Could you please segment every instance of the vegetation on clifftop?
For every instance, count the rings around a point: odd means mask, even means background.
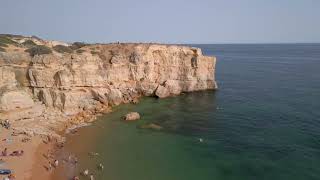
[[[82,49],[78,49],[77,51],[76,49],[76,53],[80,54],[86,51]]]
[[[16,42],[12,40],[8,37],[4,35],[0,35],[0,46],[3,47],[7,47],[8,45],[9,44],[16,45],[19,43],[16,43]]]
[[[99,55],[99,52],[95,51],[91,51],[91,54],[94,55]]]
[[[88,44],[81,42],[74,42],[70,47],[71,49],[76,50],[88,45]]]
[[[8,47],[8,45],[6,44],[4,44],[0,42],[0,47]]]
[[[28,52],[32,57],[36,55],[49,54],[53,53],[52,52],[52,51],[49,47],[42,45],[37,45],[35,46],[25,50],[25,52]]]
[[[30,48],[35,46],[38,45],[31,40],[27,40],[21,44],[24,46]]]
[[[62,45],[57,45],[53,47],[54,50],[60,53],[72,53],[73,51],[74,50],[70,48],[70,47]]]

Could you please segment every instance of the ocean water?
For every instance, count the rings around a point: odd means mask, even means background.
[[[258,180],[316,180],[320,179],[320,44],[270,44],[266,45],[191,45],[202,48],[204,54],[217,56],[216,78],[220,90],[190,93],[175,97],[165,99],[145,98],[137,105],[126,104],[115,108],[113,113],[102,116],[91,126],[81,128],[78,133],[68,135],[66,146],[60,153],[60,157],[65,157],[71,154],[78,156],[79,163],[77,166],[69,165],[63,165],[55,172],[55,179],[66,179],[87,168],[94,174],[95,179],[108,180]],[[138,111],[142,117],[140,121],[130,123],[121,121],[121,117],[130,111]],[[142,124],[155,123],[163,127],[162,131],[143,129],[139,128]],[[87,152],[98,152],[98,156],[90,157]],[[104,171],[99,171],[97,167],[101,162],[104,166]]]

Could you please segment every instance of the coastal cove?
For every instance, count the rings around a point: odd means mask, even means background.
[[[54,155],[56,150],[64,146],[66,132],[94,121],[97,115],[111,112],[112,107],[128,103],[138,104],[139,99],[146,96],[164,98],[194,91],[213,90],[217,89],[214,73],[215,69],[216,58],[202,55],[201,49],[187,46],[150,43],[127,43],[89,44],[78,42],[70,43],[48,40],[44,40],[34,36],[26,36],[6,34],[0,34],[0,120],[2,128],[0,133],[1,143],[1,155],[5,158],[1,162],[5,176],[14,176],[19,179],[46,179],[59,166],[59,162]],[[27,162],[22,166],[17,164],[18,160]]]
[[[320,145],[318,141],[320,137],[320,114],[318,110],[320,106],[320,90],[318,67],[320,67],[320,44],[264,44],[260,45],[191,45],[201,48],[205,55],[215,55],[218,59],[216,76],[219,86],[219,91],[206,91],[183,94],[179,96],[162,99],[144,98],[137,104],[126,104],[114,107],[113,112],[99,117],[91,126],[80,128],[77,132],[68,134],[65,146],[56,156],[61,159],[66,158],[71,154],[78,158],[79,163],[76,167],[65,163],[54,172],[53,179],[71,177],[87,168],[98,179],[108,179],[125,180],[132,179],[147,180],[151,179],[156,180],[198,179],[205,180],[219,179],[224,180],[241,179],[245,180],[264,179],[320,179]],[[125,114],[132,111],[140,112],[142,119],[135,122],[125,122],[121,120]],[[162,126],[162,130],[142,129],[141,126],[152,123]],[[104,165],[104,171],[97,170],[100,163]],[[97,153],[97,156],[90,156],[90,153]]]
[[[320,22],[320,1],[249,1],[245,0],[233,1],[209,0],[194,1],[172,0],[151,1],[145,0],[95,0],[91,1],[81,0],[72,1],[64,0],[45,1],[41,0],[22,1],[4,0],[0,7],[0,73],[0,180],[320,180]]]

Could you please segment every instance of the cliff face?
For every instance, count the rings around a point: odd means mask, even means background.
[[[52,130],[61,129],[66,122],[86,121],[88,114],[92,115],[105,110],[109,107],[123,103],[136,102],[140,96],[156,96],[162,98],[186,92],[218,88],[214,77],[216,58],[203,56],[200,49],[180,46],[151,44],[110,44],[102,45],[98,44],[81,47],[81,53],[61,53],[54,51],[50,54],[30,56],[23,48],[10,46],[6,48],[6,52],[0,52],[0,120],[8,119],[16,129],[38,134],[47,134]]]

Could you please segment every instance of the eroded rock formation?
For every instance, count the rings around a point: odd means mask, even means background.
[[[176,95],[185,92],[213,89],[217,88],[214,76],[216,58],[203,56],[200,49],[182,46],[151,44],[103,44],[88,45],[81,48],[81,53],[59,53],[54,51],[50,54],[31,56],[24,51],[23,47],[9,46],[5,52],[0,52],[0,120],[8,119],[13,124],[15,128],[32,133],[43,134],[65,127],[67,122],[74,124],[90,119],[98,112],[104,111],[110,107],[123,103],[136,102],[140,96],[156,96],[160,98]]]

